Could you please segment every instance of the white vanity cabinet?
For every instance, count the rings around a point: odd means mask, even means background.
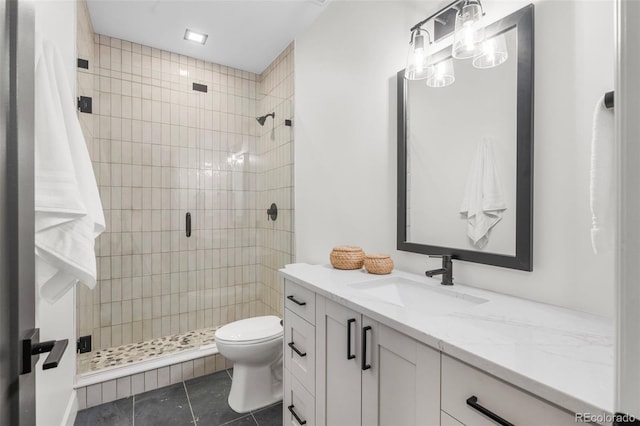
[[[316,375],[317,379],[316,394],[316,424],[321,425],[395,425],[440,424],[440,356],[439,352],[361,314],[320,296],[316,296],[316,344],[317,352]]]
[[[422,425],[462,426],[467,425],[575,425],[575,416],[572,412],[476,367],[472,366],[415,339],[397,330],[404,330],[413,335],[409,326],[380,314],[372,308],[359,310],[358,304],[350,301],[353,292],[339,297],[340,289],[312,291],[313,285],[300,285],[290,280],[283,273],[285,290],[284,395],[284,423],[295,426]],[[368,312],[378,320],[372,319],[361,312]]]

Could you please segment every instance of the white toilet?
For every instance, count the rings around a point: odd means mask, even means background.
[[[228,400],[229,406],[236,412],[243,413],[270,405],[281,400],[283,395],[282,377],[283,331],[280,318],[273,316],[260,316],[236,321],[223,326],[215,332],[215,341],[220,354],[234,363],[231,391]]]

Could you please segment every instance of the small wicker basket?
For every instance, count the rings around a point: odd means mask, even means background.
[[[393,261],[389,255],[383,254],[370,254],[366,256],[364,262],[364,266],[368,273],[375,274],[390,274],[394,267]]]
[[[330,261],[333,267],[337,269],[349,270],[360,269],[363,265],[365,256],[364,252],[360,247],[350,246],[337,246],[339,247],[334,247],[330,255]]]

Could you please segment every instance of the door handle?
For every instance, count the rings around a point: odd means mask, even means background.
[[[49,353],[43,365],[43,370],[55,368],[58,366],[68,345],[68,339],[60,340],[57,341],[53,340],[43,342],[39,342],[39,329],[34,329],[22,342],[22,365],[21,374],[28,374],[32,372],[32,356],[44,353]]]
[[[186,229],[185,233],[186,235],[186,237],[190,237],[192,232],[191,231],[191,213],[187,211],[185,219],[186,223],[185,225]]]
[[[474,395],[466,399],[466,404],[474,409],[492,420],[502,426],[514,426],[514,425],[486,408],[482,406],[477,402],[478,398]]]
[[[294,417],[300,426],[302,426],[306,424],[307,423],[306,420],[302,420],[294,410],[294,405],[292,404],[287,407],[290,412]]]
[[[349,360],[353,359],[357,356],[356,355],[351,353],[351,343],[352,337],[351,333],[352,327],[351,325],[357,320],[354,318],[347,320],[347,359]]]
[[[366,362],[367,354],[367,332],[371,330],[372,328],[371,326],[367,326],[363,328],[362,329],[362,355],[361,368],[363,371],[371,368],[371,364],[367,364]]]
[[[288,346],[301,357],[305,357],[307,355],[306,352],[302,352],[298,349],[296,347],[293,341],[289,343],[288,342]]]

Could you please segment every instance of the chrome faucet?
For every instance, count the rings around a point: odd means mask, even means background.
[[[442,258],[442,268],[439,269],[429,270],[424,273],[428,277],[432,277],[438,275],[442,275],[441,285],[453,285],[453,274],[452,267],[453,269],[452,259],[451,255],[436,255],[428,257],[435,257]]]

